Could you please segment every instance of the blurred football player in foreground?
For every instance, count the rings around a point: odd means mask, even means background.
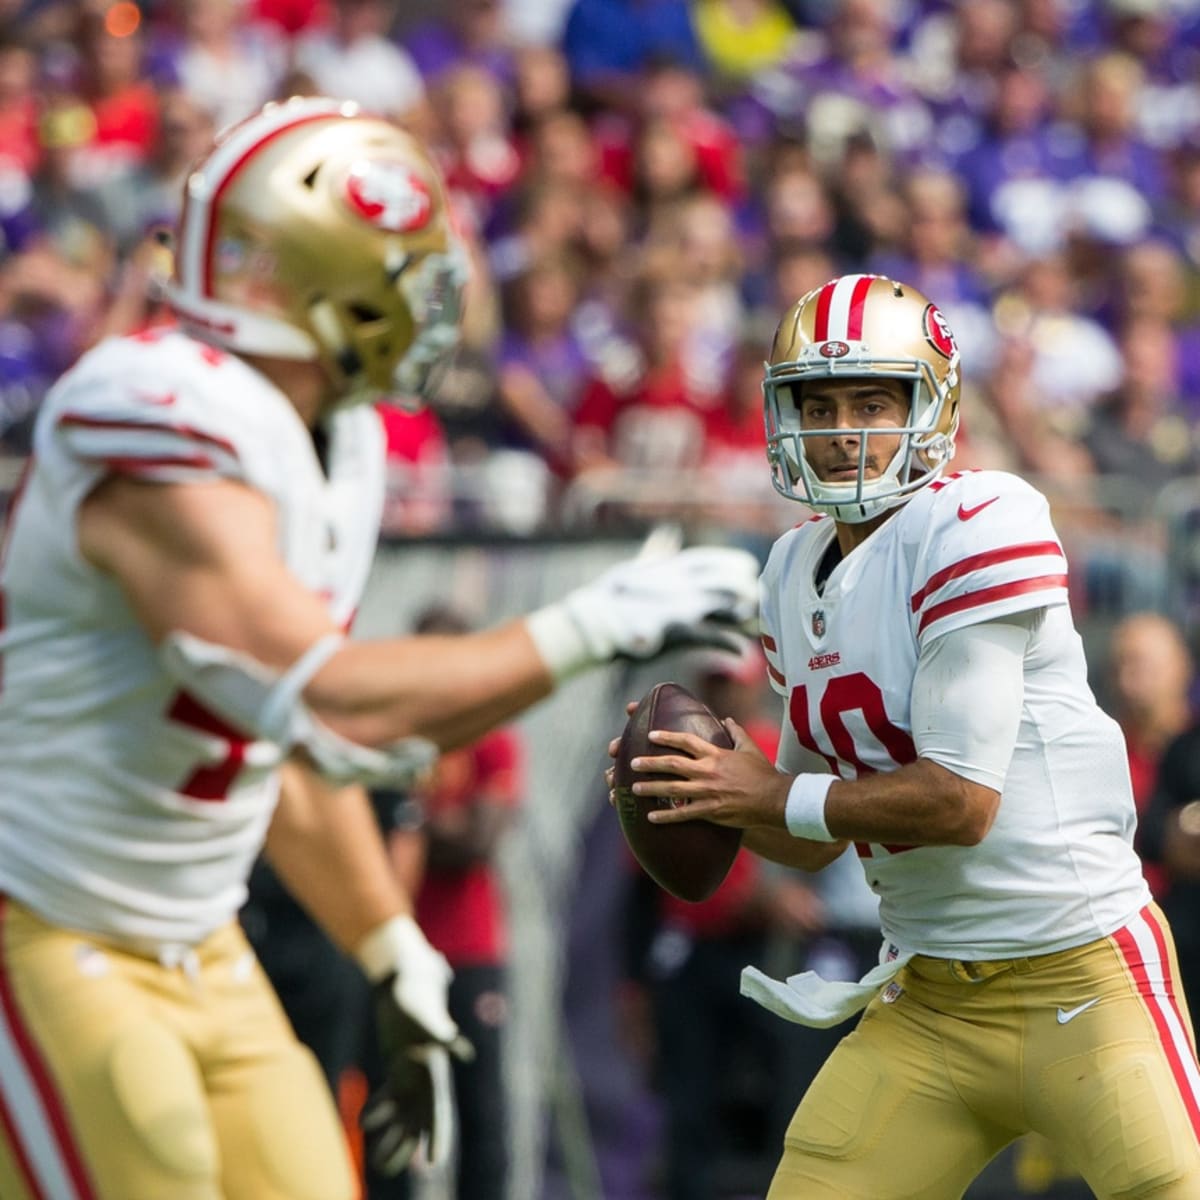
[[[1015,476],[991,471],[950,473],[960,394],[959,350],[939,310],[915,290],[884,278],[854,275],[834,280],[792,305],[777,330],[764,382],[769,456],[778,490],[820,514],[779,538],[763,573],[763,628],[770,678],[787,705],[777,771],[736,725],[734,750],[721,750],[686,734],[659,735],[678,755],[653,759],[653,770],[684,778],[636,785],[642,793],[692,802],[653,815],[664,823],[703,819],[746,828],[744,845],[781,862],[816,870],[853,842],[879,901],[884,940],[879,965],[858,984],[829,983],[808,972],[781,983],[747,967],[742,991],[788,1019],[824,1027],[866,1008],[855,1030],[840,1042],[800,1104],[786,1135],[769,1200],[953,1200],[1000,1149],[1028,1130],[1039,1131],[1068,1154],[1099,1198],[1183,1200],[1200,1196],[1200,1074],[1170,931],[1151,898],[1132,844],[1135,814],[1123,737],[1094,701],[1068,603],[1067,565],[1043,496]]]
[[[566,676],[619,655],[652,656],[672,637],[705,639],[710,617],[746,619],[756,606],[756,567],[748,554],[711,547],[624,565],[533,615],[478,634],[353,643],[344,637],[370,566],[383,496],[383,436],[369,401],[384,391],[414,396],[454,339],[463,269],[437,173],[422,150],[396,127],[319,98],[272,106],[228,132],[189,177],[171,296],[181,325],[100,344],[61,379],[40,412],[33,463],[10,523],[0,578],[0,613],[0,1195],[9,1200],[349,1200],[358,1193],[334,1108],[310,1054],[297,1042],[234,919],[262,841],[284,881],[378,986],[391,1081],[364,1114],[372,1158],[398,1171],[418,1148],[436,1160],[449,1144],[449,1052],[463,1046],[445,1005],[449,968],[420,933],[394,880],[360,784],[409,782],[444,748],[463,744],[545,696]],[[293,772],[272,823],[283,763]]]

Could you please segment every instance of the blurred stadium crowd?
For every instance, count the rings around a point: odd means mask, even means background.
[[[273,97],[314,92],[343,95],[412,127],[437,148],[475,264],[463,352],[441,382],[437,415],[388,413],[395,489],[388,525],[402,534],[488,529],[521,534],[719,496],[722,523],[774,531],[782,522],[764,468],[758,383],[771,329],[787,302],[842,270],[891,273],[937,298],[962,344],[968,387],[960,463],[1020,469],[1082,500],[1089,529],[1139,514],[1169,481],[1195,473],[1200,412],[1200,5],[1193,0],[814,0],[450,0],[438,5],[352,0],[0,0],[0,442],[10,456],[25,451],[32,415],[49,381],[97,338],[165,319],[154,290],[170,259],[158,233],[175,215],[188,165],[218,130]]]
[[[796,515],[770,491],[758,388],[773,326],[790,301],[842,271],[879,271],[918,286],[944,309],[963,350],[967,386],[957,465],[1015,469],[1048,490],[1072,554],[1077,603],[1110,613],[1168,606],[1172,569],[1163,543],[1163,498],[1200,476],[1200,0],[509,0],[141,0],[0,0],[0,495],[28,447],[33,417],[49,382],[96,340],[170,319],[158,288],[171,266],[166,231],[178,210],[189,165],[220,129],[272,98],[307,92],[346,96],[415,130],[437,151],[474,261],[463,348],[438,384],[437,405],[416,414],[385,408],[393,483],[386,527],[393,535],[520,535],[597,529],[626,517],[683,516],[763,545]],[[640,896],[622,1029],[652,1033],[651,1010],[682,1011],[673,987],[726,1000],[706,974],[729,983],[771,936],[814,953],[871,953],[841,902],[751,871],[746,858],[720,908],[685,919]],[[1126,727],[1145,809],[1163,748],[1190,723],[1193,668],[1176,628],[1151,622],[1136,654],[1114,636],[1106,699]],[[1182,895],[1175,933],[1200,955],[1195,890]],[[679,975],[681,927],[690,942],[715,942],[713,960],[689,957],[700,981]],[[694,1097],[711,1097],[712,1081],[663,1072]],[[1172,610],[1189,631],[1200,604],[1185,596]],[[744,674],[713,672],[710,687],[750,687]],[[781,1071],[770,1039],[760,1097]],[[695,1062],[686,1038],[696,1027],[674,1026],[680,1061]],[[1200,500],[1181,506],[1188,532]],[[607,1184],[623,1167],[601,1161]],[[613,1044],[592,1038],[614,1064]],[[642,1194],[608,1184],[608,1196]]]

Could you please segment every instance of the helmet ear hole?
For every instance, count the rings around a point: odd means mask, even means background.
[[[347,306],[348,313],[357,324],[373,323],[384,319],[384,313],[368,305],[360,303],[353,303]]]

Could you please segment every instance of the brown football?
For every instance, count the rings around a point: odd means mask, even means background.
[[[696,903],[711,896],[725,878],[741,845],[742,831],[703,820],[671,825],[653,825],[646,816],[653,808],[670,806],[671,801],[635,795],[630,788],[635,781],[669,777],[662,774],[634,771],[630,765],[633,759],[674,753],[669,749],[649,742],[648,734],[653,729],[692,733],[716,745],[731,749],[733,742],[724,725],[706,705],[678,683],[666,682],[654,685],[630,715],[620,739],[614,765],[614,790],[619,822],[631,850],[640,865],[660,886],[679,899]]]

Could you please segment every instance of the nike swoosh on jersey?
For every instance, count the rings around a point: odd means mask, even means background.
[[[1100,998],[1096,997],[1088,1001],[1069,1010],[1065,1010],[1059,1006],[1056,1015],[1057,1022],[1061,1025],[1065,1025],[1082,1013],[1099,1003]]]
[[[969,508],[960,503],[957,512],[958,518],[963,521],[969,520],[991,504],[996,502],[1000,497],[996,496]]]

